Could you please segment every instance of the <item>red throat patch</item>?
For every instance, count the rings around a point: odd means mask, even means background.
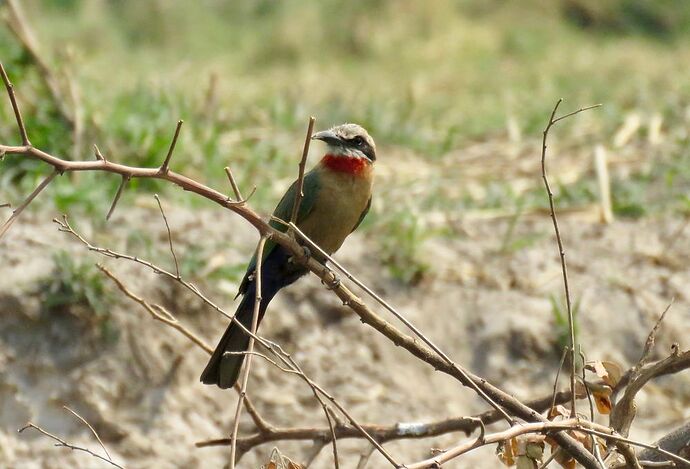
[[[353,175],[357,175],[363,172],[368,163],[363,158],[340,156],[330,154],[326,154],[322,160],[323,164],[332,171],[345,173]]]

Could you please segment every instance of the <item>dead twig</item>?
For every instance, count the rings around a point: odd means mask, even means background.
[[[239,430],[239,423],[243,401],[244,401],[252,360],[252,354],[254,347],[254,338],[250,337],[247,351],[248,351],[241,381],[239,398],[234,418],[234,422],[231,439],[231,445],[230,468],[234,469],[235,465],[237,434]],[[264,247],[268,237],[262,236],[259,241],[256,251],[255,288],[255,296],[251,328],[252,334],[256,334],[259,318],[259,314],[262,295],[262,266]]]
[[[11,215],[8,219],[0,228],[0,240],[2,238],[22,212],[52,181],[59,172],[55,170],[45,178],[27,198],[15,209],[13,211]]]
[[[71,413],[78,419],[87,426],[94,436],[103,450],[109,460],[113,460],[112,459],[107,449],[98,434],[88,421],[81,416],[77,412],[66,406],[63,406],[63,408]]]
[[[180,132],[182,125],[184,121],[183,120],[179,120],[176,126],[175,132],[164,161],[159,170],[162,173],[167,173],[169,170],[169,164],[173,154]]]
[[[164,222],[166,228],[169,246],[170,251],[174,261],[176,276],[178,279],[180,276],[180,271],[178,262],[173,245],[172,237],[170,227],[159,197],[156,193],[154,197],[157,202],[158,206]]]
[[[290,220],[293,224],[297,222],[300,207],[304,194],[303,190],[304,184],[304,179],[306,163],[315,121],[315,119],[312,115],[309,120],[307,131],[303,148],[302,156],[299,163],[299,171],[295,196]]]
[[[575,383],[576,366],[575,357],[575,337],[573,316],[570,291],[569,286],[565,251],[562,240],[556,215],[554,197],[548,178],[546,170],[546,155],[548,134],[551,128],[558,122],[587,110],[601,106],[599,104],[582,108],[564,115],[557,118],[555,116],[562,99],[559,99],[552,110],[549,120],[543,132],[542,137],[541,164],[542,177],[548,198],[550,210],[550,214],[553,224],[560,256],[568,317],[568,322],[570,337],[570,384],[572,396],[571,405],[571,415],[573,418],[576,414]]]
[[[118,464],[108,457],[105,457],[98,454],[89,449],[71,444],[57,436],[30,422],[28,422],[25,426],[19,429],[17,433],[21,433],[27,429],[32,428],[57,442],[55,446],[67,448],[71,450],[84,452],[113,466],[120,469],[125,469],[124,466]]]

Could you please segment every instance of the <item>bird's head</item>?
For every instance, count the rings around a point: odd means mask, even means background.
[[[376,149],[375,144],[372,138],[364,128],[356,124],[350,123],[339,125],[327,130],[318,132],[313,135],[312,139],[324,141],[328,146],[326,155],[335,158],[342,158],[358,160],[363,163],[371,165],[376,159]]]

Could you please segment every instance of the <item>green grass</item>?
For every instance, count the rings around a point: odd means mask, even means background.
[[[685,79],[690,53],[686,45],[690,32],[690,4],[669,1],[615,0],[605,3],[586,0],[529,0],[518,2],[467,0],[426,2],[381,0],[356,3],[332,0],[315,3],[297,0],[220,2],[216,0],[168,2],[90,2],[86,0],[32,1],[25,2],[25,10],[45,55],[61,76],[68,73],[81,91],[86,127],[83,146],[75,153],[89,159],[95,142],[111,160],[152,167],[162,162],[178,118],[186,120],[171,167],[220,188],[228,188],[222,168],[230,164],[245,192],[259,186],[251,205],[267,213],[295,174],[307,118],[315,114],[318,128],[345,121],[361,122],[376,138],[382,159],[393,161],[402,153],[411,153],[430,166],[438,165],[447,155],[479,142],[506,140],[506,120],[513,119],[526,140],[537,140],[555,100],[565,96],[564,110],[601,101],[604,108],[577,117],[577,122],[557,128],[555,139],[584,145],[608,141],[630,111],[663,114],[665,131],[687,127],[685,111],[690,104],[690,83]],[[665,210],[686,210],[690,173],[687,169],[687,136],[680,136],[659,167],[614,178],[613,197],[618,215],[640,216]],[[59,116],[30,60],[6,30],[0,28],[0,56],[16,86],[33,144],[65,157],[75,154],[70,132]],[[428,193],[411,201],[413,210],[517,209],[518,198],[526,209],[547,203],[538,179],[527,193],[516,194],[502,174],[488,173],[480,182],[488,187],[489,196],[479,199],[463,191],[449,198],[442,187],[430,186]],[[102,217],[120,180],[112,175],[62,176],[42,198],[51,198],[58,210]],[[44,165],[11,157],[0,163],[0,198],[16,202],[48,172]],[[559,187],[559,204],[576,205],[597,200],[591,174],[579,180]],[[390,199],[378,208],[398,216],[399,229],[383,229],[394,240],[413,245],[420,237],[402,221],[407,212]],[[0,141],[18,142],[11,111],[6,99],[0,99]],[[127,193],[166,191],[159,182],[133,181]],[[168,193],[177,203],[202,204],[196,197]],[[381,231],[381,226],[371,222],[363,227]],[[453,184],[465,185],[461,174]]]

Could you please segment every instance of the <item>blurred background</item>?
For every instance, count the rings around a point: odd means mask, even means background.
[[[564,98],[562,113],[595,103],[603,105],[559,124],[550,135],[549,169],[566,228],[566,248],[572,249],[582,311],[579,333],[594,355],[616,359],[625,367],[635,362],[652,317],[674,296],[681,304],[667,342],[687,319],[684,262],[688,255],[685,225],[690,208],[690,79],[690,3],[671,0],[469,0],[418,2],[405,0],[339,1],[200,1],[30,0],[18,2],[26,29],[1,1],[0,57],[16,89],[33,145],[69,159],[92,159],[94,143],[109,160],[153,168],[163,160],[178,119],[185,120],[171,168],[216,187],[229,190],[222,167],[231,166],[245,195],[256,185],[251,206],[267,215],[295,176],[308,117],[315,115],[317,130],[350,120],[365,126],[376,140],[380,157],[375,203],[355,242],[346,244],[343,254],[362,276],[383,290],[468,365],[529,398],[547,393],[565,338],[557,259],[540,172],[541,133],[557,99]],[[120,179],[102,174],[71,174],[58,178],[13,228],[0,251],[9,260],[0,290],[11,337],[5,334],[5,395],[17,400],[18,411],[0,410],[6,458],[17,467],[36,467],[23,458],[39,444],[47,458],[64,456],[44,442],[27,442],[12,432],[28,418],[41,420],[54,430],[88,440],[89,436],[50,406],[72,401],[101,428],[123,459],[174,466],[176,462],[223,461],[227,454],[184,446],[184,456],[131,442],[133,432],[164,439],[217,437],[228,429],[230,406],[219,405],[222,393],[200,388],[195,377],[205,358],[198,352],[177,378],[159,385],[179,401],[170,413],[187,412],[180,391],[193,403],[204,392],[205,406],[191,422],[164,423],[170,431],[117,414],[131,428],[111,428],[116,405],[110,390],[90,403],[83,395],[95,392],[90,384],[64,383],[64,372],[99,374],[101,360],[129,359],[128,329],[139,322],[118,318],[118,307],[135,315],[92,264],[98,260],[54,230],[49,219],[67,211],[78,226],[104,243],[144,256],[165,256],[167,247],[151,193],[162,193],[181,252],[183,273],[213,291],[229,306],[255,237],[236,216],[220,219],[208,202],[152,181],[132,181],[110,225],[103,219]],[[265,331],[298,345],[296,327],[319,320],[336,326],[313,336],[313,353],[303,356],[311,370],[330,384],[327,348],[349,354],[347,337],[363,337],[366,380],[351,386],[335,381],[345,400],[369,418],[396,421],[465,414],[484,408],[470,396],[448,409],[443,403],[415,408],[408,393],[392,385],[423,373],[421,364],[375,384],[380,369],[369,362],[388,358],[401,366],[412,360],[363,329],[313,284],[299,287],[274,308],[299,308],[298,319],[268,319]],[[19,203],[48,172],[44,164],[8,156],[0,162],[0,202]],[[140,271],[151,289],[214,343],[223,321],[170,286]],[[68,365],[46,381],[26,375],[16,351],[27,348],[49,357],[37,377],[55,365],[27,321],[75,352]],[[648,423],[643,438],[686,417],[690,392],[687,377],[661,422]],[[603,201],[593,158],[597,152],[608,167],[613,224],[601,225]],[[0,142],[19,143],[8,99],[0,99]],[[391,406],[377,415],[353,396],[371,384]],[[454,382],[428,374],[430,388],[456,398]],[[150,409],[165,404],[165,394],[150,397],[148,401],[129,400]],[[447,310],[455,327],[445,327],[428,312]],[[289,414],[284,405],[257,399],[278,417]],[[17,35],[29,36],[50,77]],[[266,371],[256,376],[283,389],[285,379]],[[40,322],[57,314],[65,318],[64,331]],[[474,356],[480,346],[497,347],[499,358]],[[629,269],[651,289],[640,299]],[[115,352],[88,364],[103,342]],[[419,457],[432,441],[400,449]],[[82,328],[89,331],[83,344],[68,338]],[[420,294],[422,285],[441,299],[435,304]],[[536,327],[513,323],[519,317],[532,317]],[[463,339],[472,326],[481,329],[470,342]],[[409,414],[396,415],[402,401],[411,405]],[[488,315],[506,328],[481,322]],[[147,325],[153,338],[161,326]],[[315,466],[330,467],[325,455]]]

